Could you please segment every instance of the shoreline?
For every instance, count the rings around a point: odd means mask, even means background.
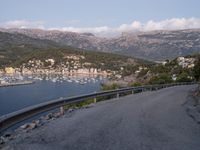
[[[0,87],[4,87],[13,86],[26,85],[36,83],[33,81],[25,81],[17,83],[12,83],[0,84]]]

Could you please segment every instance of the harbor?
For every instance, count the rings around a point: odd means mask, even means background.
[[[10,75],[6,74],[4,74],[0,76],[0,87],[11,86],[15,86],[31,84],[35,83],[37,81],[47,81],[55,83],[63,83],[61,82],[76,83],[82,85],[89,83],[94,83],[98,81],[99,80],[103,82],[106,78],[102,76],[86,76],[81,75],[75,76],[64,75],[56,74],[27,74],[29,75],[15,74]]]

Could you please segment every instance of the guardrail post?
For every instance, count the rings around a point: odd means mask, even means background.
[[[119,98],[119,93],[117,93],[116,98]]]
[[[97,101],[97,97],[95,96],[93,100],[94,100],[94,103],[98,102]],[[93,93],[98,93],[96,91]]]
[[[65,106],[61,106],[60,109],[60,114],[63,115],[64,115],[65,112],[64,107]]]
[[[95,104],[97,102],[97,98],[95,96],[94,101]]]
[[[132,90],[131,93],[134,94],[134,90]]]

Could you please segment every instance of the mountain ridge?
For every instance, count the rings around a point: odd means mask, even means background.
[[[82,49],[94,51],[100,51],[112,53],[116,53],[150,60],[161,60],[172,59],[181,56],[189,55],[195,53],[200,53],[200,29],[171,30],[161,30],[145,32],[123,33],[119,37],[106,38],[98,37],[90,33],[79,33],[63,31],[53,30],[29,29],[5,29],[1,28],[0,31],[5,32],[12,34],[14,33],[23,34],[29,37],[36,38],[43,40],[49,40],[57,43],[62,46],[69,46]]]

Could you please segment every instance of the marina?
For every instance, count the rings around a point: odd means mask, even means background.
[[[105,77],[99,76],[71,76],[56,74],[35,74],[27,75],[15,74],[11,75],[3,74],[5,75],[0,75],[0,87],[9,86],[23,85],[35,83],[33,82],[37,81],[41,81],[43,80],[52,82],[56,83],[57,82],[63,83],[61,82],[66,82],[73,83],[71,82],[77,83],[81,85],[83,85],[87,83],[93,82],[94,83],[98,81],[96,80],[100,80],[102,81],[106,79]]]

